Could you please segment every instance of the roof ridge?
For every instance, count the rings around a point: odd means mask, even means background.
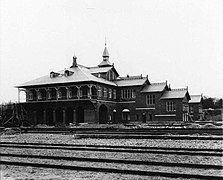
[[[120,79],[118,80],[131,80],[142,79],[147,78],[142,76],[142,75],[131,76],[127,75],[127,77],[119,77]]]
[[[151,83],[151,85],[162,85],[167,83],[165,82],[160,82],[156,83]]]
[[[86,68],[84,69],[89,70],[87,68],[83,66],[84,67],[78,68],[80,69],[82,73],[84,73],[85,76],[89,79],[90,79],[89,76],[90,75],[94,77],[96,76],[93,76],[89,71],[89,74],[88,74],[81,68]]]
[[[192,96],[197,96],[201,97],[201,95],[189,95]]]
[[[188,89],[186,88],[179,88],[175,89],[171,89],[171,91],[184,91]]]

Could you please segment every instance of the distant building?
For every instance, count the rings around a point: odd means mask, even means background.
[[[191,95],[190,98],[191,96],[191,100],[189,102],[189,106],[190,112],[189,110],[190,115],[193,120],[200,120],[204,119],[203,106],[203,99],[202,95]]]
[[[146,75],[132,76],[120,77],[113,64],[109,63],[109,55],[106,45],[103,54],[103,59],[100,64],[94,67],[87,67],[77,63],[77,57],[74,55],[72,66],[60,71],[52,71],[47,75],[30,81],[18,86],[19,93],[24,90],[26,94],[26,102],[21,103],[28,114],[28,118],[32,124],[43,124],[54,125],[58,123],[68,124],[71,123],[113,123],[125,123],[132,122],[147,123],[153,121],[188,121],[189,113],[189,103],[191,99],[187,88],[179,89],[172,89],[167,85],[167,81],[159,83],[151,83]],[[194,104],[194,118],[197,111]],[[192,108],[193,101],[190,103]]]

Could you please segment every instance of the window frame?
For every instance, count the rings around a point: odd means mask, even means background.
[[[169,112],[175,112],[176,110],[176,102],[174,101],[167,101],[166,104],[166,111]]]
[[[155,101],[156,103],[155,99],[155,95],[147,95],[146,98],[146,104],[149,105],[155,105]]]

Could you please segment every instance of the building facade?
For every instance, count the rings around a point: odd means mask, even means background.
[[[191,95],[191,100],[189,102],[189,106],[190,112],[189,110],[190,116],[191,118],[196,121],[197,120],[202,120],[204,119],[203,106],[203,99],[202,95]]]
[[[34,125],[39,124],[55,125],[59,123],[67,125],[70,123],[78,124],[79,123],[95,123],[99,124],[112,123],[126,123],[133,122],[146,123],[154,121],[189,121],[189,102],[191,98],[188,92],[188,88],[178,89],[172,89],[167,85],[167,81],[159,83],[151,83],[146,75],[120,77],[113,64],[109,63],[109,54],[106,46],[105,46],[102,63],[94,67],[87,67],[77,63],[77,57],[74,55],[72,66],[61,71],[56,72],[52,70],[48,75],[32,80],[21,85],[17,86],[20,98],[20,92],[24,91],[26,95],[26,102],[21,103],[27,113],[28,120]]]

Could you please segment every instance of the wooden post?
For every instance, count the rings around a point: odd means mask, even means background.
[[[76,110],[74,108],[73,113],[73,124],[77,125],[76,124],[77,122],[76,115]]]
[[[66,110],[63,110],[63,124],[66,125]]]
[[[53,110],[53,120],[54,126],[56,123],[56,112],[57,111]]]
[[[46,110],[43,110],[43,124],[46,124]]]

